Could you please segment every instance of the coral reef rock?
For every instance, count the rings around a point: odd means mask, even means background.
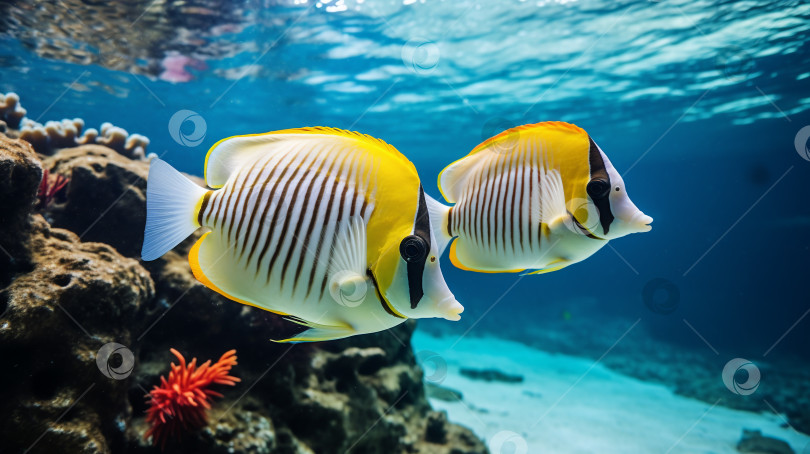
[[[42,179],[43,169],[30,145],[23,141],[10,139],[0,133],[0,200],[3,208],[0,214],[0,285],[6,285],[6,279],[17,269],[31,268],[31,257],[27,246],[29,223],[30,225],[29,213],[37,202],[36,194]]]
[[[98,366],[97,353],[103,345],[113,342],[127,344],[131,341],[129,327],[144,302],[153,299],[154,287],[148,272],[135,260],[123,257],[107,244],[81,242],[75,234],[67,230],[51,228],[40,215],[29,215],[37,189],[32,185],[41,171],[30,148],[0,135],[2,163],[7,164],[9,149],[15,150],[18,158],[11,165],[11,175],[20,175],[18,184],[0,186],[2,200],[14,199],[18,203],[9,221],[23,226],[17,234],[26,236],[20,244],[25,250],[27,266],[3,270],[3,285],[0,291],[0,354],[7,362],[0,380],[0,412],[3,416],[0,432],[4,452],[53,452],[100,453],[123,449],[125,441],[124,431],[131,414],[127,398],[128,386],[126,381],[111,378],[109,371]]]
[[[85,145],[80,147],[63,149],[43,162],[52,172],[68,176],[70,180],[67,190],[65,203],[54,205],[47,213],[53,225],[80,233],[84,239],[103,242],[113,246],[125,256],[138,257],[142,243],[145,218],[146,179],[148,174],[148,162],[129,159],[107,147],[96,145]]]

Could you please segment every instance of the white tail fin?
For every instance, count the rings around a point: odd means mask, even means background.
[[[198,203],[207,191],[190,180],[162,160],[155,158],[151,162],[147,183],[147,211],[145,232],[141,258],[146,261],[155,260],[170,250],[194,232],[200,226],[197,221]]]
[[[452,238],[448,232],[449,214],[451,207],[444,205],[426,194],[425,195],[428,207],[431,226],[438,246],[439,255],[442,255]]]

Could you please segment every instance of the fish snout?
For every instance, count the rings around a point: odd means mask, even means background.
[[[436,307],[441,317],[451,321],[456,321],[460,320],[460,314],[464,311],[464,307],[457,301],[453,295],[450,295],[438,303]]]
[[[640,211],[638,211],[631,220],[630,224],[635,231],[640,232],[647,232],[651,230],[651,223],[653,222],[653,218],[647,215]]]

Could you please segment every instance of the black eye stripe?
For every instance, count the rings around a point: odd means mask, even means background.
[[[592,197],[594,203],[599,211],[600,223],[603,228],[604,233],[607,234],[614,218],[610,208],[610,202],[608,197],[605,196],[610,192],[611,182],[599,149],[589,135],[589,154],[590,174],[591,180],[589,183],[589,188],[594,181],[603,180],[607,189],[606,193],[600,197]]]
[[[423,188],[420,184],[419,193],[419,198],[416,216],[414,224],[414,230],[413,235],[421,239],[425,248],[425,254],[415,260],[410,260],[406,259],[409,294],[411,309],[415,309],[422,298],[424,294],[422,281],[426,258],[429,254],[431,244],[430,239],[430,223],[429,214]],[[401,244],[401,255],[407,247],[402,245],[411,237],[406,237]]]
[[[420,184],[419,193],[419,198],[416,217],[414,225],[414,234],[422,238],[427,244],[429,250],[430,247],[430,224],[429,213],[423,188]]]

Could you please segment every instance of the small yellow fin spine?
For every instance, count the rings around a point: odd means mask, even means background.
[[[208,288],[233,301],[284,316],[288,316],[289,314],[265,308],[233,296],[227,293],[218,287],[203,273],[199,260],[199,251],[203,242],[211,232],[205,232],[193,246],[189,253],[189,263],[195,278]]]

